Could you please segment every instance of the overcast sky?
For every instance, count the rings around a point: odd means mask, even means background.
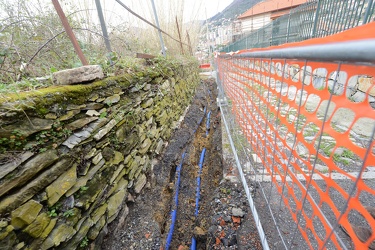
[[[217,13],[221,11],[230,4],[234,0],[154,0],[160,22],[165,24],[178,17],[180,21],[187,22],[194,20],[204,20],[213,16]],[[115,25],[120,23],[129,22],[133,25],[138,26],[143,23],[139,21],[119,4],[114,0],[100,0],[104,12],[105,18],[107,22]],[[77,18],[85,18],[90,17],[93,22],[98,22],[96,9],[95,0],[59,0],[62,7],[67,14],[72,12],[72,9],[79,17]],[[124,4],[130,8],[135,12],[153,23],[154,23],[154,17],[151,5],[151,0],[119,0]],[[52,8],[52,0],[28,0],[26,3],[29,8],[35,12],[43,6],[48,6]],[[3,3],[10,3],[16,6],[18,3],[13,0],[2,0]],[[2,12],[0,8],[0,18]]]
[[[183,21],[186,22],[194,20],[204,20],[213,16],[217,13],[221,11],[230,4],[234,0],[154,0],[155,5],[160,19],[167,16],[175,17],[183,15]],[[151,5],[151,0],[122,0],[120,1],[130,8],[135,12],[146,18],[148,20],[154,23],[154,18]],[[119,18],[123,19],[126,18],[130,19],[134,17],[124,9],[114,0],[101,0],[103,8],[107,10],[106,19],[109,21],[114,21],[110,19]],[[84,7],[84,1],[70,0],[73,4],[81,5],[80,8]],[[95,6],[95,1],[91,0],[91,5]],[[69,0],[59,0],[62,3]]]
[[[217,13],[220,12],[232,2],[234,0],[205,0],[207,1],[201,0],[187,0],[185,4],[185,8],[187,9],[191,8],[191,11],[187,11],[187,13],[195,11],[194,6],[190,3],[195,3],[195,6],[202,6],[198,9],[198,15],[199,19],[204,19],[209,18],[213,16]],[[161,0],[157,0],[155,1],[159,1]]]
[[[184,2],[184,18],[188,21],[196,19],[202,20],[210,17],[221,11],[234,0],[154,0],[158,12],[163,11],[163,9],[168,9],[167,4],[176,6]],[[135,11],[141,12],[150,4],[151,0],[121,0],[126,5],[132,6]],[[118,8],[118,4],[113,0],[106,0],[108,2],[113,1],[115,8]]]

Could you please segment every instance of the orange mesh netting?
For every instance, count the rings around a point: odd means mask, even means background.
[[[227,97],[231,100],[233,112],[237,121],[253,150],[261,160],[267,175],[272,181],[300,232],[311,249],[330,247],[339,249],[343,248],[338,235],[338,231],[348,234],[355,249],[367,249],[372,243],[375,247],[375,221],[368,207],[375,208],[375,149],[373,137],[375,122],[375,65],[338,62],[325,62],[302,60],[241,57],[222,57],[218,55],[217,60],[219,77]],[[375,37],[375,22],[329,37],[262,49],[258,49],[236,52],[240,54],[246,52],[271,50],[275,48],[288,48],[312,45],[322,45],[334,42],[362,40]],[[359,227],[370,233],[365,237],[358,235]]]

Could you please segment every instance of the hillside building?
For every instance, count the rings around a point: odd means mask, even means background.
[[[233,23],[233,34],[234,36],[254,31],[266,25],[275,19],[285,14],[289,14],[291,10],[295,8],[308,1],[309,0],[265,0],[258,3],[238,17],[237,21]]]

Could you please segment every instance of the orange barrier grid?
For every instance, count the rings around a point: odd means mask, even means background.
[[[349,41],[358,44],[371,44],[368,39],[374,39],[375,31],[375,22],[325,38],[313,39],[303,42],[268,48],[218,55],[216,59],[219,79],[226,95],[231,101],[233,114],[247,139],[252,150],[262,162],[264,173],[258,173],[258,181],[270,180],[293,219],[298,230],[310,249],[375,249],[375,146],[374,142],[375,124],[375,55],[373,62],[368,55],[356,58],[356,52],[350,50],[341,55],[339,51]],[[318,47],[317,54],[305,59],[300,56],[297,49],[309,49],[311,45]],[[337,44],[337,51],[321,60],[317,59],[321,49]],[[292,55],[277,53],[280,48],[295,49],[296,60]],[[267,57],[268,51],[274,53],[275,57]],[[364,51],[373,55],[375,51]]]
[[[208,69],[212,66],[208,63],[206,64],[201,64],[199,67],[199,68],[204,69]]]

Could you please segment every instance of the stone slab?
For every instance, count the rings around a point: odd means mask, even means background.
[[[17,192],[1,200],[0,205],[0,213],[7,212],[5,211],[10,211],[18,207],[18,206],[31,198],[40,191],[55,180],[59,175],[65,171],[71,166],[72,160],[65,158],[55,164],[47,170],[34,179],[25,186],[23,187]]]
[[[63,70],[58,72],[53,73],[53,83],[56,85],[68,85],[75,84],[84,83],[104,78],[104,76],[102,68],[98,65],[87,65],[89,66],[84,66],[72,69]]]
[[[145,185],[147,181],[146,175],[142,174],[138,179],[135,185],[135,188],[134,189],[136,194],[139,194]]]
[[[11,222],[12,226],[16,229],[20,229],[32,223],[37,217],[39,213],[43,207],[41,204],[33,200],[30,200],[30,201],[13,211],[12,210],[11,217]]]
[[[48,200],[48,204],[50,207],[54,205],[60,198],[63,195],[72,187],[73,187],[76,182],[77,178],[76,171],[76,166],[73,166],[72,168],[62,175],[55,181],[49,186],[46,189]]]
[[[0,179],[2,178],[11,172],[24,162],[34,155],[34,153],[30,151],[26,151],[26,152],[21,154],[15,158],[12,162],[2,165],[2,170],[0,173]]]
[[[0,137],[9,138],[12,134],[15,131],[19,131],[20,134],[25,138],[33,134],[44,130],[48,130],[52,128],[52,125],[54,121],[46,119],[43,119],[30,117],[29,119],[23,119],[11,125],[5,126],[1,128],[0,129]]]
[[[0,180],[0,196],[6,193],[15,187],[23,185],[38,173],[45,168],[49,166],[53,163],[58,159],[57,152],[56,150],[50,150],[36,156],[30,160],[24,165],[20,167],[18,171],[11,178],[5,179]]]

